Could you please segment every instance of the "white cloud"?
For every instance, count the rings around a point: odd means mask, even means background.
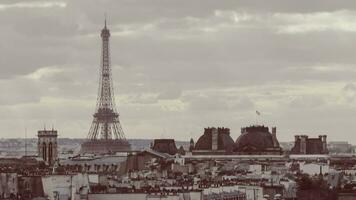
[[[158,24],[163,23],[175,23],[179,25],[183,21],[185,21],[190,30],[199,30],[203,32],[212,33],[229,29],[230,28],[241,29],[252,28],[263,28],[277,33],[290,34],[304,33],[326,31],[356,32],[356,23],[354,19],[356,18],[356,12],[348,10],[340,10],[328,12],[293,13],[283,13],[279,12],[273,13],[270,12],[264,13],[249,12],[233,10],[215,10],[214,13],[207,18],[196,18],[190,17],[182,18],[180,20],[164,20],[156,23]],[[181,26],[177,26],[178,29]]]
[[[232,20],[230,21],[237,23],[245,21],[253,20],[256,16],[249,14],[245,12],[229,11],[219,10],[215,10],[214,12],[214,16],[217,18],[226,19]]]
[[[302,13],[276,13],[272,15],[272,20],[276,20],[276,24],[278,28],[277,32],[280,33],[292,34],[313,32],[318,31],[335,31],[356,32],[356,23],[354,19],[356,18],[356,12],[347,10],[338,11],[330,12],[324,12]]]
[[[25,76],[27,78],[34,80],[39,80],[47,76],[52,76],[63,71],[63,70],[57,67],[53,66],[49,67],[46,67],[40,68],[33,72]]]
[[[182,102],[183,101],[176,99],[178,100],[160,100],[159,103],[161,107],[161,109],[165,111],[178,112],[182,112],[187,109],[187,107],[186,103]]]
[[[64,2],[56,1],[52,2],[44,1],[27,1],[29,2],[24,1],[26,2],[21,2],[10,4],[0,4],[0,11],[3,10],[5,10],[17,8],[48,8],[55,7],[64,8],[68,5]]]

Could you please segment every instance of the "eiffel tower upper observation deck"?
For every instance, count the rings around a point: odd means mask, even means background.
[[[125,152],[130,151],[131,147],[126,139],[122,128],[119,119],[119,115],[116,110],[112,78],[110,63],[110,53],[109,42],[110,32],[106,24],[106,19],[105,21],[105,25],[101,32],[102,44],[102,52],[100,72],[99,90],[95,113],[93,116],[93,120],[88,135],[87,141],[82,144],[81,149],[81,153],[86,153],[101,154],[119,152]]]

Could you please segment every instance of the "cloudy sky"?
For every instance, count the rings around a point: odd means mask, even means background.
[[[100,58],[100,31],[103,26],[105,11],[108,16],[108,25],[111,32],[111,55],[116,101],[121,117],[121,122],[127,138],[174,138],[180,140],[197,139],[206,126],[219,126],[230,127],[234,140],[239,136],[241,127],[256,123],[256,109],[262,113],[257,122],[270,126],[277,126],[279,141],[292,141],[295,134],[307,134],[313,136],[326,133],[330,140],[345,140],[356,144],[356,4],[354,0],[316,0],[312,1],[278,0],[261,1],[253,0],[103,0],[58,0],[54,1],[38,0],[0,0],[0,137],[23,137],[26,127],[30,136],[35,137],[37,129],[54,125],[62,137],[86,137],[90,126],[96,103]]]

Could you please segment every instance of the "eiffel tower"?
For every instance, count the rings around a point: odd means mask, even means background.
[[[97,101],[95,114],[93,116],[93,120],[88,134],[87,141],[82,144],[81,149],[81,153],[102,154],[120,152],[125,152],[130,151],[131,147],[126,139],[122,128],[119,119],[119,115],[116,109],[115,103],[113,86],[111,69],[110,64],[110,53],[109,42],[110,32],[106,24],[106,18],[105,20],[105,25],[101,32],[102,44],[102,54],[101,61],[100,74],[99,89]]]

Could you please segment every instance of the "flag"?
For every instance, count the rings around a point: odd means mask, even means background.
[[[262,115],[261,114],[260,112],[256,110],[256,114],[258,115]]]

